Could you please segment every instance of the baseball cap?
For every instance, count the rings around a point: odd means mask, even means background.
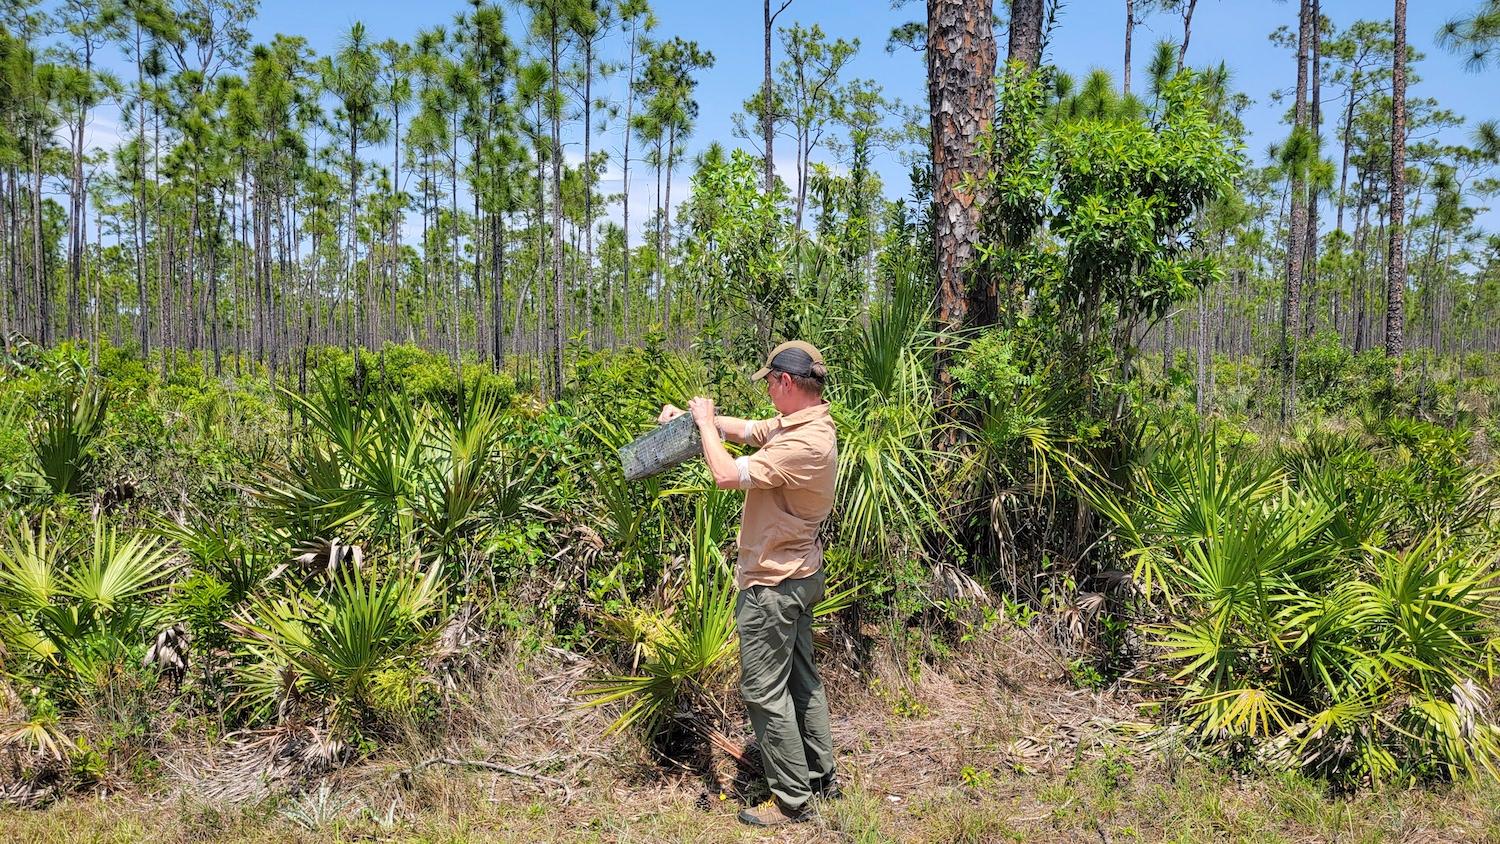
[[[824,365],[824,360],[820,352],[812,345],[803,341],[793,340],[781,344],[770,352],[763,367],[752,375],[752,381],[762,380],[772,371],[779,371],[802,377],[814,376],[814,365]]]

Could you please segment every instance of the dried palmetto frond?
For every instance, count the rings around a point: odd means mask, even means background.
[[[38,719],[0,726],[0,749],[10,749],[39,758],[62,762],[77,746],[55,723]]]
[[[932,586],[936,595],[946,601],[972,602],[987,606],[990,602],[988,594],[982,585],[975,579],[952,563],[947,561],[943,561],[934,565],[932,571]]]
[[[1061,625],[1067,636],[1069,642],[1076,643],[1083,641],[1087,632],[1105,606],[1105,595],[1099,592],[1080,592],[1076,597],[1062,608],[1059,614]]]
[[[312,539],[299,547],[293,561],[297,563],[305,574],[319,573],[331,577],[343,563],[347,562],[358,568],[363,566],[364,555],[362,546],[351,543],[345,543],[340,537]],[[288,568],[284,565],[272,572],[268,579],[273,579]]]
[[[1490,710],[1490,697],[1471,677],[1451,686],[1451,695],[1458,717],[1459,733],[1466,739],[1471,739],[1476,735],[1479,725],[1483,723],[1486,715]]]
[[[453,689],[467,671],[478,665],[477,647],[483,639],[483,632],[479,623],[481,614],[477,605],[472,602],[466,602],[455,611],[439,635],[432,653],[425,662],[426,669],[440,680],[444,688]]]
[[[156,666],[172,683],[174,689],[180,686],[181,681],[185,677],[188,665],[188,650],[191,638],[186,626],[180,622],[161,631],[157,636],[148,650],[143,660],[143,666]]]
[[[187,789],[198,798],[233,803],[260,801],[279,788],[304,783],[351,759],[351,747],[322,727],[305,724],[287,724],[273,728],[229,734],[218,752],[185,765],[180,763],[172,765]]]

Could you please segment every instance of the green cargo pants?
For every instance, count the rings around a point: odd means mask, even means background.
[[[752,586],[739,592],[736,602],[736,622],[740,638],[741,690],[761,752],[764,770],[772,794],[784,808],[798,808],[808,801],[816,784],[830,782],[835,768],[826,697],[813,660],[812,609],[824,594],[825,574],[821,572],[774,586]]]

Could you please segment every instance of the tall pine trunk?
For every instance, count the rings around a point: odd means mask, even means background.
[[[1388,235],[1389,239],[1389,257],[1387,265],[1387,295],[1385,351],[1388,356],[1399,357],[1404,349],[1404,296],[1406,281],[1404,238],[1406,113],[1406,0],[1394,0],[1394,55],[1392,71],[1392,112],[1390,186]]]
[[[1314,149],[1319,152],[1317,160],[1321,161],[1321,67],[1320,0],[1311,0],[1311,39],[1310,140],[1316,141]],[[1307,216],[1307,230],[1305,236],[1305,261],[1304,284],[1310,302],[1316,303],[1318,294],[1319,215],[1318,210],[1319,194],[1317,184],[1309,184]],[[1314,308],[1310,305],[1303,308],[1303,337],[1311,337],[1315,325],[1313,317]]]
[[[622,236],[623,240],[622,259],[622,304],[621,327],[627,342],[631,340],[630,323],[631,310],[630,257],[630,143],[631,137],[637,50],[637,25],[633,24],[630,39],[630,57],[627,88],[622,159]]]
[[[562,152],[560,134],[561,111],[558,102],[550,103],[551,119],[551,162],[552,242],[553,254],[552,269],[554,297],[553,302],[552,397],[561,398],[564,382],[564,346],[565,340],[563,316],[564,293],[561,176]],[[551,82],[556,97],[560,79],[559,45],[560,35],[556,9],[551,11],[550,54]]]
[[[764,148],[763,163],[764,191],[768,194],[772,191],[775,179],[773,158],[774,126],[772,76],[772,36],[774,19],[790,5],[791,0],[784,0],[775,14],[771,10],[771,0],[764,0],[763,64],[762,109],[762,128]],[[929,17],[931,12],[929,3]]]
[[[969,267],[976,255],[980,232],[980,210],[977,199],[963,183],[981,178],[986,164],[977,143],[992,122],[995,105],[994,79],[997,51],[993,30],[992,3],[975,0],[927,0],[927,71],[931,129],[936,272],[936,320],[941,331],[937,344],[936,367],[942,405],[951,404],[953,395],[953,344],[968,315],[967,282]]]
[[[591,87],[593,72],[593,34],[585,38],[584,67],[584,163],[584,177],[582,181],[584,193],[584,250],[583,283],[586,298],[585,317],[585,330],[590,350],[598,348],[594,322],[594,289],[592,268],[593,260],[593,219],[592,190],[594,175],[594,167],[591,157],[592,114]]]
[[[1290,202],[1289,239],[1281,330],[1281,343],[1284,360],[1284,373],[1280,420],[1287,425],[1295,418],[1295,406],[1302,280],[1307,230],[1306,164],[1307,156],[1299,155],[1292,160]],[[1299,27],[1293,136],[1301,136],[1307,141],[1309,117],[1307,95],[1308,73],[1308,52],[1310,44],[1312,19],[1311,0],[1301,0],[1299,7]]]

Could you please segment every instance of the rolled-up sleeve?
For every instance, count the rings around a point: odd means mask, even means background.
[[[777,417],[763,420],[747,420],[742,439],[748,444],[758,447],[765,446],[772,434],[778,430],[779,426]]]

